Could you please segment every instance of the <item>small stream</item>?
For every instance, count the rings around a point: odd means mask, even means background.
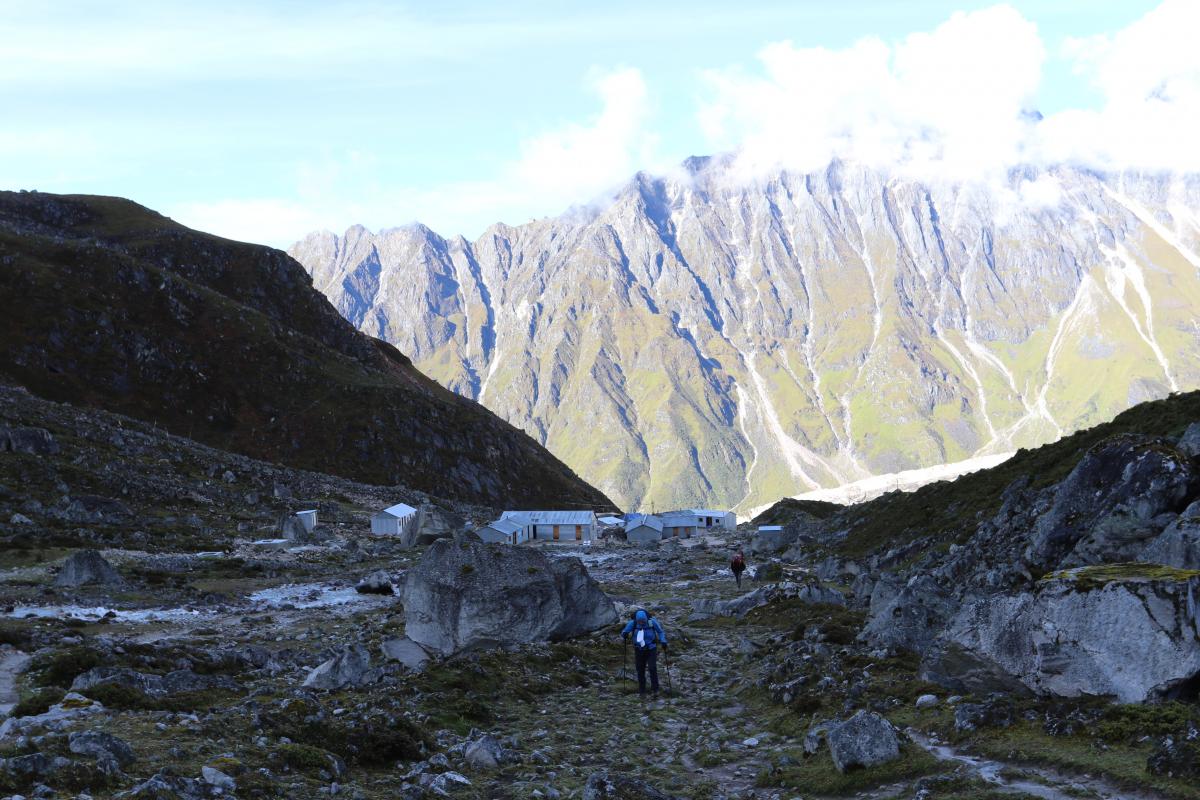
[[[963,753],[948,745],[935,742],[925,735],[910,728],[906,732],[910,739],[939,760],[964,766],[977,777],[1002,792],[1017,794],[1021,793],[1047,800],[1079,800],[1081,788],[1089,793],[1086,795],[1101,800],[1147,800],[1147,796],[1116,789],[1104,782],[1089,778],[1078,778],[1042,768],[1023,768],[1043,778],[1044,782],[1022,779],[1010,779],[1001,774],[1007,769],[1014,769],[1013,765]]]
[[[74,604],[46,605],[18,605],[0,615],[16,619],[35,618],[72,618],[94,623],[107,618],[110,622],[136,624],[193,622],[231,612],[242,613],[255,610],[308,609],[384,604],[391,598],[357,593],[353,586],[337,586],[325,583],[291,584],[258,590],[241,599],[210,607],[168,607],[133,609],[122,609],[104,605],[86,606]]]

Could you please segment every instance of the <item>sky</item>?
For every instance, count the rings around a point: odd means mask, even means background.
[[[475,237],[496,221],[518,224],[603,198],[639,170],[667,174],[689,155],[736,154],[735,174],[746,180],[779,168],[816,170],[834,156],[951,180],[992,179],[1014,163],[1078,163],[1105,169],[1200,170],[1200,47],[1200,3],[1195,0],[994,3],[873,0],[758,2],[448,2],[28,2],[0,0],[0,188],[126,196],[191,226],[233,238],[285,247],[314,229],[341,231],[355,223],[375,229],[421,221],[443,234]],[[1037,186],[1029,194],[1053,203],[1053,187]]]

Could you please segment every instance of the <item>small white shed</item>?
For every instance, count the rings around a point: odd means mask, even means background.
[[[371,530],[373,535],[400,536],[413,534],[420,523],[420,515],[417,509],[404,503],[399,503],[374,514],[371,518]]]
[[[713,509],[688,509],[689,513],[696,515],[698,527],[708,530],[717,529],[731,531],[736,530],[737,524],[735,512]]]
[[[304,527],[305,531],[311,533],[315,528],[317,524],[317,510],[305,510],[296,512],[296,516]]]
[[[625,520],[620,517],[606,515],[598,518],[598,523],[603,526],[610,527],[623,527],[625,524]]]
[[[528,541],[530,537],[529,527],[514,519],[501,519],[490,522],[476,531],[477,535],[485,542],[504,543],[516,545]]]
[[[663,521],[657,517],[637,514],[631,516],[625,527],[626,540],[634,543],[646,543],[660,541],[663,537]]]

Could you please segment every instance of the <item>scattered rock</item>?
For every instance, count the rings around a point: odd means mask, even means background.
[[[117,793],[112,797],[124,800],[205,800],[223,795],[223,791],[200,780],[177,776],[164,769],[149,779],[126,791]]]
[[[690,621],[699,621],[719,616],[735,616],[741,618],[753,610],[766,605],[778,599],[792,599],[807,603],[846,606],[845,596],[840,592],[815,581],[802,583],[788,582],[768,584],[732,600],[725,601],[708,599],[693,601]]]
[[[1147,760],[1147,771],[1155,775],[1176,778],[1200,778],[1200,742],[1188,740],[1182,737],[1166,737],[1159,742]]]
[[[916,699],[915,706],[918,709],[927,709],[935,707],[938,705],[939,701],[937,696],[932,694],[923,694]]]
[[[834,765],[840,773],[858,767],[872,767],[898,759],[900,755],[899,739],[892,725],[881,716],[873,712],[861,710],[848,720],[830,728],[826,734]]]
[[[72,732],[69,737],[69,751],[75,754],[87,756],[99,760],[111,760],[122,768],[131,765],[136,759],[132,749],[126,742],[110,734],[100,731],[86,731]]]
[[[398,662],[408,670],[416,672],[423,671],[430,659],[428,652],[416,642],[406,636],[384,641],[381,646],[382,653],[386,659]]]
[[[462,752],[464,760],[472,767],[476,769],[493,769],[504,763],[507,759],[506,753],[496,738],[488,733],[475,739],[468,741],[464,746]]]
[[[0,452],[20,453],[34,455],[54,455],[60,452],[60,447],[52,435],[45,429],[33,427],[0,427]]]
[[[392,581],[390,576],[385,570],[379,570],[366,576],[359,581],[355,587],[356,592],[363,594],[368,594],[391,595],[394,593]]]
[[[208,784],[224,791],[231,792],[235,790],[236,786],[235,780],[230,776],[213,767],[207,766],[203,766],[201,772],[203,780]]]
[[[368,651],[362,645],[354,644],[347,646],[336,656],[313,669],[302,684],[306,688],[332,690],[361,685],[366,682],[370,674],[370,657]]]
[[[94,584],[105,585],[118,585],[122,583],[122,579],[115,569],[95,550],[82,550],[74,553],[66,558],[55,579],[55,587],[75,587]]]
[[[1014,720],[1014,713],[1011,704],[1001,699],[992,699],[981,703],[974,704],[968,703],[959,704],[955,709],[955,728],[960,731],[972,731],[982,728],[1006,728],[1012,725]]]
[[[183,692],[217,689],[237,690],[237,684],[227,676],[198,674],[191,670],[176,670],[163,675],[144,673],[125,667],[96,667],[77,676],[72,683],[70,691],[85,693],[98,685],[113,684],[133,688],[148,696],[160,697]]]
[[[21,717],[11,717],[0,723],[0,740],[28,733],[35,730],[59,730],[72,724],[80,718],[102,714],[105,710],[103,705],[75,692],[68,692],[60,702],[52,706],[43,714]]]
[[[583,791],[582,800],[680,800],[656,789],[645,782],[619,774],[613,774],[606,771],[598,771],[590,774]]]

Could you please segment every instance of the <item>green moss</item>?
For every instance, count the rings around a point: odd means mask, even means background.
[[[1151,743],[1140,743],[1123,746],[1101,746],[1090,736],[1051,737],[1043,731],[1039,723],[1021,721],[1007,729],[990,729],[980,732],[971,742],[972,748],[986,756],[1011,762],[1046,765],[1070,771],[1102,776],[1121,786],[1142,791],[1150,789],[1166,797],[1182,800],[1197,800],[1200,796],[1200,787],[1185,779],[1176,779],[1154,776],[1147,772],[1146,763],[1151,751]]]
[[[334,763],[335,756],[325,749],[313,745],[292,743],[281,745],[275,752],[274,761],[281,765],[301,772],[312,773],[323,771],[330,771]]]
[[[33,674],[35,684],[39,686],[51,686],[68,687],[78,675],[102,664],[103,658],[102,654],[92,648],[80,645],[35,656],[30,666],[30,670]]]
[[[11,716],[16,717],[34,716],[46,712],[52,705],[61,702],[66,692],[60,687],[47,687],[35,691],[21,699],[11,711]]]
[[[797,766],[764,771],[758,775],[757,785],[761,787],[781,787],[804,791],[806,794],[844,796],[871,789],[879,786],[935,773],[942,768],[942,763],[925,751],[913,745],[904,745],[899,759],[876,767],[852,770],[839,774],[827,752],[821,752],[806,759]]]
[[[1082,591],[1101,588],[1111,583],[1156,581],[1161,582],[1185,582],[1200,576],[1200,571],[1181,569],[1158,564],[1136,563],[1118,563],[1075,568],[1048,574],[1042,578],[1042,582],[1057,581],[1071,581]]]

